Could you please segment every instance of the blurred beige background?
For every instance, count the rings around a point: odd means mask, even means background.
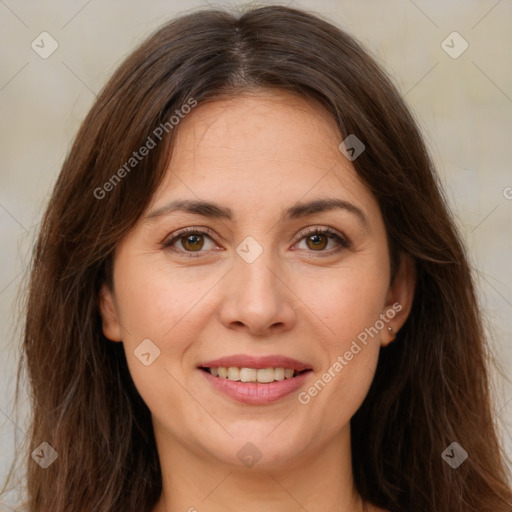
[[[493,348],[505,372],[510,375],[512,367],[512,145],[510,140],[512,119],[512,2],[505,0],[381,0],[302,0],[294,2],[271,2],[306,8],[324,15],[359,39],[388,71],[417,118],[432,153],[468,247],[479,284],[479,292],[492,336]],[[14,379],[18,355],[19,327],[16,323],[16,300],[42,211],[79,124],[94,101],[95,96],[120,62],[141,40],[168,19],[200,6],[233,7],[244,2],[97,0],[0,0],[0,305],[2,357],[0,361],[0,479],[4,477],[17,445],[25,435],[24,418],[13,415]],[[512,386],[496,376],[496,413],[512,457]]]

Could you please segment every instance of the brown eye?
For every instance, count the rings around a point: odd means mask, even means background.
[[[205,228],[205,230],[192,228],[186,228],[173,234],[166,241],[162,243],[163,247],[172,251],[177,254],[194,257],[197,256],[202,256],[211,249],[215,248],[215,244],[212,238],[214,236],[212,231]]]
[[[327,256],[332,255],[344,249],[349,249],[351,246],[349,239],[330,228],[316,228],[307,230],[300,233],[302,237],[299,242],[300,244],[304,244],[303,249],[308,252],[316,252],[316,256]]]
[[[186,250],[194,251],[199,250],[203,247],[204,243],[203,235],[199,234],[189,234],[191,235],[184,236],[179,239],[181,241],[182,247]]]
[[[328,241],[328,237],[322,234],[313,234],[307,237],[306,242],[309,248],[323,250],[327,245]]]

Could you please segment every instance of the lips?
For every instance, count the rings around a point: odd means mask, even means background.
[[[292,378],[265,384],[251,382],[247,383],[231,381],[227,379],[216,377],[205,371],[200,372],[205,380],[216,392],[233,400],[239,402],[249,405],[267,405],[285,398],[298,390],[302,386],[304,386],[309,377],[312,372],[306,371]]]
[[[292,393],[302,386],[312,372],[311,366],[306,363],[284,356],[270,356],[258,357],[246,355],[235,355],[207,361],[198,366],[207,382],[218,392],[236,401],[251,405],[266,405],[284,398]],[[247,370],[251,373],[258,373],[258,381],[254,383],[254,375],[249,377],[250,383],[243,378],[242,373]],[[222,369],[224,373],[233,371],[237,376],[240,371],[240,377],[233,381],[225,375],[220,375]],[[265,378],[270,372],[275,378],[261,379],[259,372],[265,373]],[[286,376],[280,375],[279,381],[277,368],[281,374],[285,371]]]

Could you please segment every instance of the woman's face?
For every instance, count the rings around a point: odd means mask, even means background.
[[[380,347],[393,339],[389,326],[396,332],[405,320],[410,304],[412,278],[403,268],[390,288],[390,264],[385,228],[376,200],[358,178],[351,163],[338,148],[341,140],[333,120],[321,108],[288,93],[263,91],[198,106],[179,123],[174,153],[165,179],[158,189],[145,213],[115,251],[113,289],[102,288],[101,303],[104,334],[111,340],[122,341],[133,381],[151,411],[158,445],[166,443],[208,460],[246,466],[251,455],[266,467],[291,464],[319,452],[335,440],[350,440],[349,421],[364,400],[375,372]],[[304,373],[289,379],[293,370]],[[193,206],[201,201],[215,206]],[[204,367],[218,368],[210,373]]]

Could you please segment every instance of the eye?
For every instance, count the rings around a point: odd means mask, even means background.
[[[174,251],[184,254],[189,257],[198,257],[194,253],[204,252],[215,247],[212,240],[213,232],[205,227],[204,230],[193,228],[185,228],[173,234],[162,244],[164,248],[169,248]],[[205,238],[210,241],[210,247],[208,247],[208,243],[205,244]],[[181,246],[181,248],[175,248],[176,245]]]
[[[298,242],[305,242],[307,251],[308,249],[312,252],[327,253],[326,256],[338,252],[344,248],[350,248],[351,244],[347,238],[330,228],[309,228],[303,231],[298,235],[302,238]],[[323,250],[328,246],[330,241],[335,241],[335,247],[328,250]]]

